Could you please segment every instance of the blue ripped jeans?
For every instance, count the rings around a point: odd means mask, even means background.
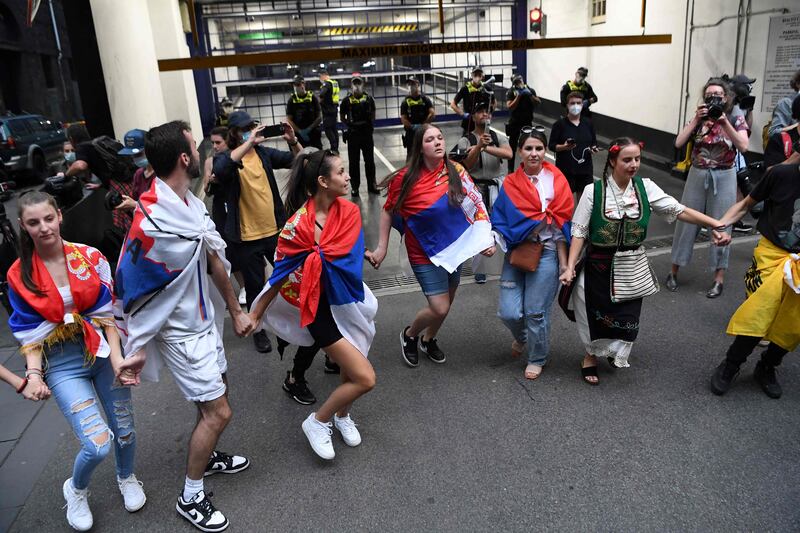
[[[117,475],[123,479],[131,475],[134,469],[135,437],[131,392],[129,388],[114,388],[113,383],[115,378],[110,360],[106,358],[97,358],[91,366],[84,364],[84,346],[81,338],[80,342],[68,341],[51,346],[46,352],[47,365],[45,380],[66,419],[70,422],[74,433],[81,443],[81,448],[76,457],[73,469],[72,482],[75,489],[84,489],[88,486],[92,473],[113,447],[115,452]],[[98,400],[102,406],[108,420],[108,424],[103,420],[98,404]]]
[[[510,331],[517,342],[526,344],[527,359],[529,364],[544,365],[549,355],[550,313],[559,285],[559,268],[556,250],[544,248],[536,272],[527,272],[511,266],[506,255],[500,280],[500,291],[498,316]]]

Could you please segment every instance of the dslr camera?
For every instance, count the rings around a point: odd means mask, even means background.
[[[707,114],[708,118],[715,120],[719,119],[724,112],[724,101],[722,97],[718,96],[710,96],[706,97],[704,101],[707,109]]]

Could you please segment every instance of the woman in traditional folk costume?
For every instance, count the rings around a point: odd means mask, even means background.
[[[611,142],[602,178],[584,189],[572,221],[572,241],[566,270],[560,277],[563,284],[570,285],[577,275],[575,286],[561,292],[560,303],[570,317],[577,322],[580,337],[586,351],[581,367],[584,380],[591,385],[598,385],[597,357],[607,357],[611,365],[618,368],[629,366],[629,354],[638,335],[642,298],[634,295],[657,292],[658,285],[641,247],[646,238],[648,225],[652,211],[672,222],[676,219],[714,229],[715,243],[726,243],[726,236],[717,232],[725,228],[719,221],[682,205],[649,179],[638,176],[641,156],[641,145],[630,138],[622,137]],[[630,265],[625,259],[637,258],[642,269],[622,271]],[[615,265],[623,274],[613,279],[611,267]],[[587,240],[588,246],[584,260],[578,262]]]
[[[71,478],[65,481],[62,488],[67,504],[67,520],[72,528],[84,532],[92,527],[93,519],[88,503],[88,487],[93,471],[113,447],[115,453],[117,480],[127,510],[134,513],[146,503],[145,495],[134,474],[135,434],[130,389],[114,386],[116,368],[122,363],[121,344],[112,314],[111,275],[109,263],[99,251],[91,247],[62,240],[60,233],[61,213],[52,197],[39,191],[21,196],[19,203],[20,223],[20,257],[8,272],[9,296],[13,309],[9,324],[26,360],[26,378],[18,391],[31,400],[45,399],[51,392],[81,444],[81,448],[76,457]],[[101,416],[101,404],[108,423]]]
[[[367,357],[375,333],[374,318],[377,311],[377,301],[363,281],[362,266],[365,250],[359,207],[342,197],[349,194],[349,177],[338,154],[328,150],[297,156],[292,168],[286,203],[287,213],[293,213],[279,234],[274,270],[267,284],[254,302],[251,316],[256,324],[260,323],[288,342],[302,346],[319,345],[339,367],[342,382],[316,412],[309,415],[301,426],[316,454],[325,459],[333,459],[335,454],[331,440],[332,427],[338,429],[347,446],[359,446],[362,437],[350,415],[350,409],[354,401],[371,390],[375,384],[375,373]]]
[[[460,265],[467,259],[480,253],[487,257],[493,255],[495,249],[489,221],[480,193],[463,167],[448,160],[445,149],[445,141],[440,128],[431,124],[423,124],[415,135],[408,165],[389,177],[388,196],[380,218],[379,243],[375,250],[367,254],[368,259],[377,270],[386,256],[390,230],[393,225],[403,234],[410,264],[427,300],[428,304],[418,312],[412,323],[401,330],[401,356],[409,367],[418,367],[418,349],[422,349],[433,363],[445,363],[447,357],[438,346],[436,336],[450,310],[460,279]]]
[[[522,163],[515,172],[507,176],[501,188],[491,216],[492,227],[499,245],[506,253],[501,276],[498,315],[513,335],[512,356],[518,356],[524,352],[527,356],[526,379],[537,379],[549,357],[550,311],[559,287],[559,273],[566,268],[570,221],[574,207],[572,194],[568,181],[559,169],[545,160],[547,140],[543,133],[528,127],[522,129],[518,144],[518,150]]]

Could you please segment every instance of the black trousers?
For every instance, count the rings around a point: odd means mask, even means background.
[[[249,309],[256,296],[261,292],[266,282],[265,275],[266,260],[273,264],[278,234],[272,236],[252,241],[244,241],[237,243],[230,243],[232,250],[231,250],[242,273],[245,287],[247,308]]]
[[[506,132],[509,144],[512,150],[512,158],[508,162],[509,173],[513,173],[516,169],[515,160],[520,132],[523,126],[514,124],[507,124],[506,128]]]
[[[339,147],[339,136],[337,126],[337,118],[335,113],[331,115],[323,115],[323,119],[322,124],[324,133],[330,144],[331,150],[338,151]]]
[[[748,357],[758,344],[761,338],[741,335],[737,335],[728,350],[726,356],[727,361],[738,366],[745,362]],[[780,365],[784,356],[788,351],[771,342],[761,355],[761,362],[766,365],[775,367]]]
[[[321,130],[319,126],[310,131],[309,134],[310,139],[306,140],[298,136],[298,139],[304,148],[307,147],[314,147],[320,150],[322,149]]]
[[[376,170],[374,158],[374,144],[372,131],[364,132],[360,133],[351,129],[348,133],[348,147],[349,169],[352,191],[357,192],[360,186],[360,154],[363,154],[367,184],[369,189],[373,189],[377,188],[376,181]]]

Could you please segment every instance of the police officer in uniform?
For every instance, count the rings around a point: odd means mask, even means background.
[[[323,130],[330,144],[330,148],[338,152],[339,138],[337,126],[338,119],[339,97],[339,85],[337,81],[331,79],[327,70],[325,67],[319,69],[319,78],[321,85],[319,93],[322,115],[322,124]]]
[[[562,106],[566,109],[568,95],[573,92],[580,92],[583,96],[583,108],[580,116],[592,117],[589,108],[592,104],[596,103],[598,99],[591,86],[586,80],[589,70],[585,67],[579,67],[575,74],[574,80],[568,80],[562,87],[560,93],[560,98]]]
[[[493,92],[489,91],[483,81],[484,73],[482,67],[475,67],[472,72],[472,80],[459,90],[450,105],[451,109],[457,114],[462,116],[462,135],[465,136],[474,128],[474,121],[471,116],[477,103],[482,102],[488,102],[490,107],[490,111],[494,111],[496,102]],[[463,100],[463,110],[458,106]]]
[[[322,115],[319,100],[312,92],[306,90],[303,76],[298,74],[293,79],[294,92],[289,99],[286,112],[287,120],[300,139],[301,144],[306,147],[311,146],[322,149],[320,124],[322,120]]]
[[[402,141],[403,145],[407,150],[407,159],[410,155],[413,137],[415,133],[421,124],[432,122],[435,115],[434,106],[431,100],[426,96],[421,94],[419,82],[414,76],[408,77],[407,84],[409,93],[407,97],[402,101],[400,111],[400,119],[405,130],[402,136]]]
[[[359,197],[360,177],[360,154],[363,153],[368,190],[372,194],[380,194],[376,184],[376,169],[374,159],[374,145],[373,136],[376,108],[374,99],[364,91],[364,81],[360,74],[354,73],[351,82],[351,93],[340,103],[340,118],[347,128],[344,135],[344,139],[348,146],[349,172],[351,180],[352,197]]]
[[[506,132],[512,152],[512,155],[508,162],[508,168],[510,173],[515,171],[515,157],[520,130],[525,126],[531,126],[533,121],[533,113],[535,108],[541,101],[534,89],[526,85],[521,75],[516,74],[511,78],[512,86],[508,91],[506,96],[507,106],[510,111],[510,115],[509,120],[506,126]]]
[[[229,115],[233,112],[234,108],[233,102],[226,95],[220,102],[219,109],[215,121],[215,127],[227,127]]]

